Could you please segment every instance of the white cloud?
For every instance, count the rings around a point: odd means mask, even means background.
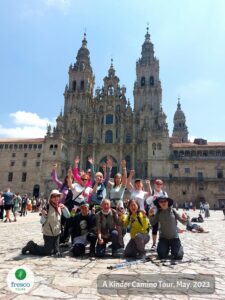
[[[47,129],[47,125],[50,124],[53,126],[55,125],[55,122],[49,120],[49,119],[40,117],[35,113],[28,112],[22,111],[18,111],[14,113],[11,113],[9,116],[12,120],[11,124],[15,125],[15,127],[8,127],[10,128],[5,127],[0,124],[0,136],[6,138],[40,138],[45,136]]]
[[[46,129],[47,124],[52,123],[46,118],[41,118],[35,113],[28,112],[22,111],[18,111],[14,113],[9,114],[11,115],[9,116],[13,119],[13,123],[16,125],[27,125],[32,126],[45,127]]]

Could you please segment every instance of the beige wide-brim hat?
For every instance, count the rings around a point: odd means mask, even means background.
[[[53,189],[50,194],[49,196],[49,200],[50,200],[52,195],[59,195],[63,194],[61,193],[56,189]]]

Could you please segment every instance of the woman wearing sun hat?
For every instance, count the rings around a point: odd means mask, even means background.
[[[42,210],[41,215],[41,220],[44,243],[44,246],[40,246],[33,242],[34,241],[29,241],[26,246],[22,250],[22,254],[29,252],[29,254],[45,256],[48,255],[55,254],[58,256],[62,255],[59,250],[59,241],[61,230],[61,226],[60,221],[62,213],[66,219],[70,217],[70,213],[66,206],[60,202],[61,193],[57,190],[52,190],[50,194],[48,204],[46,208]]]

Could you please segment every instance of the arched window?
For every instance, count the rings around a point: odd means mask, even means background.
[[[150,86],[154,86],[154,77],[152,76],[150,76]]]
[[[87,144],[88,143],[89,144],[93,144],[93,136],[90,134],[88,134]]]
[[[113,124],[113,115],[112,114],[108,114],[107,116],[106,114],[106,124]]]
[[[72,84],[72,91],[76,91],[76,81],[73,81]]]
[[[158,143],[157,145],[157,149],[160,150],[162,150],[160,149],[162,148],[161,143]]]
[[[84,80],[81,80],[80,85],[80,90],[84,90]]]
[[[152,149],[155,150],[156,150],[156,143],[153,143],[152,145]]]
[[[142,77],[141,80],[141,86],[145,86],[145,77]]]
[[[111,130],[107,130],[105,134],[105,143],[113,143],[113,132]]]
[[[130,133],[128,133],[126,134],[125,143],[128,144],[132,143],[132,138]]]
[[[108,89],[108,95],[114,95],[114,87],[113,86],[109,86]]]

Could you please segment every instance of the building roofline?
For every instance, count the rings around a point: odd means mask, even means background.
[[[45,139],[43,138],[4,138],[6,139],[2,138],[2,140],[0,137],[0,143],[40,143],[44,142]]]

